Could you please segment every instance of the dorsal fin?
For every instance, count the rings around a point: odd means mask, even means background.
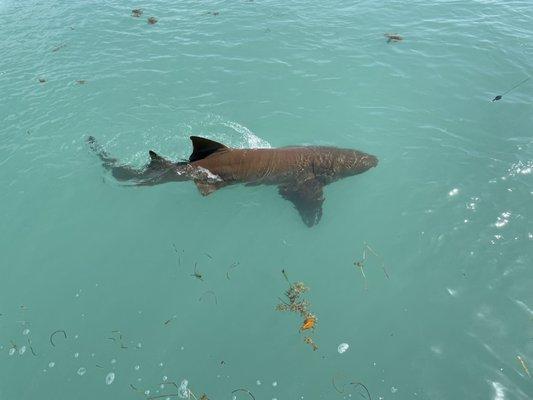
[[[209,156],[217,151],[229,148],[222,144],[212,140],[196,136],[190,136],[193,146],[193,152],[189,158],[189,162],[197,161]]]
[[[149,150],[149,154],[151,161],[161,162],[165,161],[164,158],[159,155],[153,151],[151,150]]]

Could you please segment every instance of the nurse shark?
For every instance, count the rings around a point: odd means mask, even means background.
[[[277,148],[243,149],[231,148],[212,140],[196,136],[191,136],[193,150],[188,161],[173,162],[149,150],[150,161],[145,167],[137,168],[121,164],[118,160],[110,156],[91,135],[87,140],[90,147],[99,157],[104,167],[119,181],[139,186],[149,186],[172,182],[193,181],[204,197],[226,186],[240,184],[248,186],[263,185],[275,185],[283,198],[293,203],[305,224],[310,227],[317,224],[321,218],[324,199],[323,187],[340,179],[363,173],[378,164],[378,157],[356,150],[322,146],[300,146]]]

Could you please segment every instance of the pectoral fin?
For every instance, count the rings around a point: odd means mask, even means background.
[[[292,184],[280,185],[279,190],[280,195],[285,199],[291,201],[300,214],[301,218],[308,227],[315,225],[320,221],[322,214],[322,204],[324,200],[323,193],[323,185],[317,179],[310,179],[301,182],[297,182]]]
[[[219,189],[219,188],[223,186],[215,183],[211,183],[199,180],[195,180],[195,183],[202,196],[207,196]]]

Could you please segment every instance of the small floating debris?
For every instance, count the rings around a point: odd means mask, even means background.
[[[200,295],[199,301],[203,301],[202,300],[206,294],[211,294],[213,296],[215,304],[216,305],[218,304],[217,297],[214,291],[210,290],[203,293],[201,297]]]
[[[360,269],[362,275],[364,280],[364,289],[367,290],[367,283],[366,276],[364,272],[364,265],[368,258],[367,254],[372,255],[381,260],[381,266],[384,273],[388,280],[390,278],[388,273],[385,267],[385,264],[381,256],[377,253],[365,242],[364,243],[363,250],[362,259],[354,262],[354,266]]]
[[[143,10],[141,9],[133,9],[131,12],[131,16],[134,17],[138,17],[142,16],[143,12]]]
[[[27,328],[23,330],[22,334],[26,336],[27,335],[30,333],[30,330]]]
[[[109,372],[111,373],[108,373],[105,379],[107,385],[111,385],[114,381],[115,377],[115,373],[113,372]]]
[[[403,37],[397,34],[385,33],[384,35],[387,39],[387,43],[394,42],[399,42],[403,40]]]
[[[48,81],[44,78],[38,78],[38,82],[42,84],[47,82]]]
[[[56,52],[65,47],[66,45],[67,44],[62,44],[52,49],[52,52]]]
[[[34,350],[32,346],[32,343],[30,338],[28,336],[28,345],[33,356],[37,356],[37,355]]]
[[[65,331],[63,330],[55,330],[50,336],[49,340],[52,346],[55,347],[55,344],[53,340],[54,336],[59,333],[63,333],[65,339],[67,339],[67,335]]]
[[[87,81],[85,80],[76,80],[76,83],[80,85],[83,85],[87,83]]]
[[[312,339],[311,337],[305,337],[304,340],[304,342],[308,344],[312,347],[313,351],[319,350],[318,349],[318,347]]]
[[[338,353],[342,354],[342,353],[346,352],[349,348],[349,345],[346,343],[341,343],[338,347]]]
[[[229,273],[230,273],[232,269],[236,268],[240,263],[239,262],[235,262],[231,264],[227,272],[226,273],[226,277],[229,281],[230,280],[230,276]]]
[[[494,102],[502,99],[502,97],[510,92],[516,88],[520,86],[526,82],[531,78],[529,77],[526,78],[515,85],[510,89],[503,93],[503,94],[495,96],[492,100],[492,102]]]
[[[159,21],[154,17],[150,17],[147,19],[147,23],[151,25],[153,25],[157,23]]]
[[[49,368],[53,368],[55,366],[55,362],[51,361],[52,362],[49,362],[48,366]]]
[[[181,266],[181,257],[175,244],[173,242],[172,244],[173,248],[175,253],[176,253],[178,260],[178,266]],[[181,251],[184,252],[184,250]]]
[[[16,350],[17,350],[16,347],[11,347],[9,351],[9,355],[11,356],[15,354]]]
[[[86,368],[82,367],[81,367],[77,370],[77,374],[80,376],[83,376],[86,372]]]
[[[218,16],[221,13],[218,11],[209,11],[205,13],[208,15]]]
[[[197,268],[197,263],[195,263],[194,272],[194,273],[190,275],[201,281],[203,281],[203,274],[198,271]]]
[[[516,355],[517,359],[521,365],[523,369],[528,376],[529,377],[531,377],[529,370],[526,363],[520,355]]]
[[[26,351],[26,347],[24,344],[19,350],[19,355],[23,355]]]

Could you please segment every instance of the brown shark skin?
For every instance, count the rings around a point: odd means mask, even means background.
[[[220,178],[225,185],[244,183],[252,184],[276,185],[293,183],[297,181],[302,182],[311,179],[318,179],[324,186],[344,177],[361,173],[377,165],[377,157],[353,150],[328,147],[289,147],[275,149],[228,149],[220,150],[201,160],[190,163],[191,166],[204,168]]]
[[[280,196],[292,202],[300,214],[305,224],[310,227],[318,223],[322,217],[323,186],[343,178],[362,173],[378,164],[378,160],[375,156],[356,150],[331,147],[307,146],[266,149],[233,149],[207,139],[192,137],[194,149],[189,162],[181,162],[175,163],[165,159],[150,151],[151,161],[145,168],[137,169],[120,165],[116,159],[110,157],[96,142],[91,136],[88,140],[90,146],[99,156],[105,168],[109,170],[118,181],[131,181],[134,185],[147,186],[180,181],[193,180],[202,194],[206,196],[223,187],[236,184],[257,185],[278,185]]]

